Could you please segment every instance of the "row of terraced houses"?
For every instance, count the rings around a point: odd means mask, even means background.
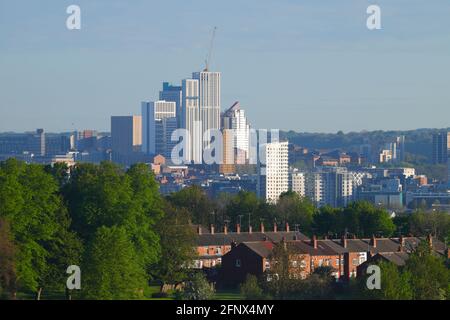
[[[374,236],[368,239],[360,239],[343,237],[339,239],[319,239],[315,236],[310,238],[298,231],[291,231],[287,223],[284,230],[278,230],[276,223],[269,232],[262,223],[258,231],[253,231],[251,227],[246,232],[242,232],[239,224],[232,232],[227,227],[216,233],[214,226],[207,228],[196,226],[197,238],[197,252],[198,256],[195,262],[195,268],[202,269],[213,275],[220,265],[221,272],[220,279],[229,285],[242,283],[248,274],[260,276],[269,271],[274,261],[273,256],[274,247],[278,243],[284,243],[289,253],[289,271],[292,277],[302,279],[306,278],[316,269],[323,266],[331,267],[336,281],[346,281],[361,274],[367,265],[380,260],[389,261],[399,266],[404,265],[409,256],[417,247],[421,241],[427,241],[434,254],[450,258],[448,247],[441,241],[430,235],[426,237],[402,236],[394,238],[378,238]]]

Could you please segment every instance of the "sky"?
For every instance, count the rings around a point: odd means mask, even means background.
[[[39,0],[0,0],[0,131],[28,131],[43,127],[48,132],[90,129],[110,131],[110,116],[140,114],[140,101],[156,100],[163,81],[179,84],[181,80],[202,69],[208,52],[213,26],[218,28],[211,64],[211,70],[222,72],[222,110],[239,100],[253,127],[312,132],[326,132],[450,127],[450,1],[446,0],[203,0]],[[81,30],[66,29],[67,7],[73,3],[81,7]],[[373,3],[381,7],[381,30],[368,30],[366,8]]]

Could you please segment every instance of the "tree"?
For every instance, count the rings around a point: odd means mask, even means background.
[[[294,252],[291,247],[285,242],[283,241],[274,245],[270,258],[270,269],[266,273],[267,281],[265,283],[265,289],[269,294],[275,298],[280,299],[288,298],[292,292],[292,286],[294,281],[294,273],[301,273],[301,268],[294,270],[291,266],[291,260],[294,256]]]
[[[68,206],[74,229],[86,243],[90,242],[97,229],[103,226],[108,227],[118,226],[123,227],[134,246],[141,264],[147,268],[151,264],[158,261],[160,253],[159,238],[155,230],[155,225],[163,215],[161,208],[161,200],[154,177],[149,168],[141,164],[133,166],[126,173],[119,167],[109,162],[105,162],[99,165],[87,164],[79,164],[72,171],[70,180],[63,188],[63,194]]]
[[[350,204],[344,208],[338,208],[324,207],[320,209],[319,213],[314,215],[314,226],[319,235],[338,234],[344,234],[345,232],[349,232],[361,237],[369,237],[375,234],[381,233],[385,236],[391,236],[395,230],[395,225],[386,210],[378,208],[371,204],[363,201],[364,202],[355,202]]]
[[[313,217],[313,227],[317,235],[320,235],[337,234],[342,232],[339,221],[338,211],[333,208],[329,206],[323,206]]]
[[[366,284],[366,279],[360,282],[360,285],[362,289],[362,296],[368,299],[395,300],[408,300],[412,299],[413,295],[411,284],[411,275],[407,270],[402,270],[391,262],[386,262],[382,261],[378,263],[381,271],[381,289],[377,290],[368,290]]]
[[[49,165],[45,166],[45,171],[50,174],[55,178],[57,182],[59,187],[61,187],[66,183],[69,181],[70,175],[70,170],[68,166],[65,162],[61,162],[63,163],[56,163],[52,165]]]
[[[84,298],[89,299],[107,300],[130,299],[142,298],[144,289],[147,285],[145,270],[139,261],[133,244],[130,240],[124,227],[107,227],[103,226],[98,229],[87,249],[81,271],[83,276],[82,285],[82,294]]]
[[[23,289],[36,291],[38,300],[45,284],[46,276],[50,267],[49,260],[52,254],[45,245],[55,240],[59,227],[58,216],[64,208],[58,192],[58,185],[51,175],[45,172],[42,166],[33,164],[29,165],[14,159],[10,159],[0,164],[0,217],[6,218],[11,224],[11,231],[14,241],[17,246],[16,263],[17,279],[17,286]]]
[[[16,263],[15,259],[16,249],[15,245],[13,241],[9,223],[4,219],[0,219],[0,300],[4,295],[5,299],[8,296],[14,298],[15,289],[16,273]]]
[[[417,236],[425,236],[431,233],[441,240],[445,241],[450,238],[450,216],[444,212],[437,211],[431,212],[415,211],[408,217],[409,227],[409,232]]]
[[[240,292],[243,297],[247,300],[260,300],[264,298],[263,290],[261,288],[258,283],[258,280],[256,276],[249,274],[246,278],[245,282],[240,286]]]
[[[192,274],[190,279],[186,282],[184,290],[182,295],[183,299],[188,300],[211,300],[214,295],[214,289],[203,274],[198,272]]]
[[[276,206],[277,216],[283,221],[289,222],[292,225],[299,225],[302,231],[309,234],[311,230],[311,226],[313,221],[313,217],[315,210],[314,204],[307,198],[301,197],[296,193],[291,191],[282,194]]]
[[[187,278],[189,267],[196,255],[195,248],[195,233],[193,229],[189,224],[190,216],[186,209],[182,208],[175,208],[169,203],[165,203],[165,215],[163,219],[159,221],[156,227],[160,238],[161,252],[161,256],[158,262],[153,264],[150,268],[150,274],[154,278],[162,281],[161,291],[163,292],[164,284],[174,285],[183,281]]]
[[[175,206],[179,208],[184,208],[188,210],[191,214],[193,221],[193,223],[202,225],[207,226],[212,223],[214,223],[213,218],[211,215],[215,209],[212,201],[208,197],[203,189],[199,186],[193,185],[194,186],[187,187],[176,193],[169,195],[167,199]]]
[[[411,254],[409,259],[406,261],[405,270],[411,274],[411,283],[414,300],[444,300],[450,298],[449,286],[450,280],[450,270],[445,265],[443,259],[434,255],[431,250],[427,242],[423,241],[419,245],[415,252]]]

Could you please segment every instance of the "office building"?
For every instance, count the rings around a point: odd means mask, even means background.
[[[177,127],[180,128],[182,127],[182,113],[183,115],[182,108],[182,86],[174,86],[167,82],[163,82],[163,90],[159,92],[159,100],[163,101],[174,102],[175,102],[176,106],[177,123]]]
[[[439,132],[441,133],[434,134],[433,136],[432,145],[433,143],[432,150],[432,160],[433,164],[446,164],[448,160],[448,156],[450,152],[450,132]]]
[[[159,146],[157,150],[157,145],[160,146],[162,136],[161,131],[165,128],[176,128],[176,102],[160,101],[155,102],[142,102],[142,151],[147,155],[154,155],[161,151]],[[171,124],[167,125],[167,120],[164,119],[175,118],[175,120],[170,121]]]
[[[201,132],[204,138],[202,142],[203,149],[209,147],[211,139],[211,134],[209,134],[209,130],[219,130],[220,128],[221,93],[221,76],[220,72],[215,72],[203,71],[201,72],[194,72],[192,76],[193,79],[198,81],[199,107],[199,113],[201,124]]]
[[[250,126],[247,119],[245,115],[245,110],[241,109],[239,102],[235,102],[229,109],[222,114],[222,125],[221,123],[223,129],[231,129],[234,135],[233,140],[234,157],[237,164],[245,164],[249,156],[249,148],[250,130]]]
[[[186,163],[202,163],[202,140],[199,104],[199,84],[198,80],[190,79],[184,79],[182,82],[182,128],[187,129],[188,138],[186,142],[183,157]]]
[[[126,159],[130,158],[135,153],[141,151],[142,141],[142,116],[111,116],[111,143],[113,160],[119,162],[127,162]]]

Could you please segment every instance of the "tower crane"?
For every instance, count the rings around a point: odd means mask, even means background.
[[[209,71],[209,67],[211,62],[214,45],[214,41],[216,36],[217,27],[214,27],[212,34],[212,36],[208,53],[207,57],[205,61],[205,67],[204,71],[206,72]]]

